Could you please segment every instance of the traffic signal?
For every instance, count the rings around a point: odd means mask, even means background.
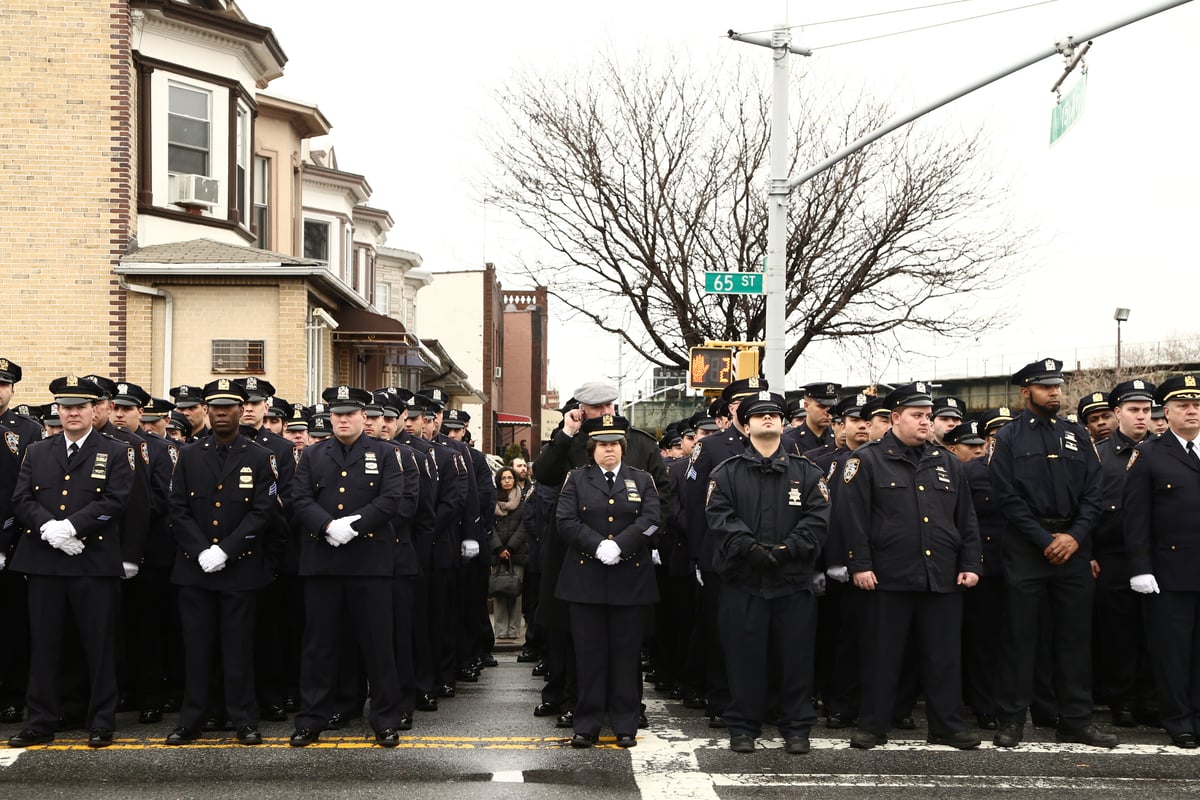
[[[695,389],[721,389],[734,379],[734,358],[732,349],[720,347],[692,347],[689,351],[689,387]]]
[[[760,376],[760,350],[757,346],[739,350],[736,355],[736,368],[735,373],[737,379],[742,379]]]

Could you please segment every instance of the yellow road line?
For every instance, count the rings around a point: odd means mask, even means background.
[[[324,737],[305,748],[291,748],[288,737],[265,737],[262,745],[253,746],[239,745],[234,738],[203,738],[185,745],[167,745],[161,741],[154,741],[138,738],[116,738],[108,748],[90,748],[84,739],[61,739],[49,744],[26,748],[31,751],[92,751],[96,750],[125,751],[197,749],[362,749],[378,747],[372,737],[365,736],[348,736]],[[396,749],[452,749],[525,750],[567,747],[570,740],[562,737],[462,737],[414,736],[402,738]],[[600,739],[598,749],[617,749],[614,737]]]

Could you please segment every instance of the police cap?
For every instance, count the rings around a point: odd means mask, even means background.
[[[193,431],[190,421],[184,414],[178,411],[172,411],[167,422],[167,428],[177,430],[181,432],[185,438],[190,437]]]
[[[592,440],[604,442],[623,440],[629,427],[629,421],[622,416],[606,414],[584,420],[580,430]]]
[[[943,416],[956,418],[962,420],[964,417],[966,406],[965,402],[960,398],[956,396],[942,396],[933,398],[932,416],[936,417]]]
[[[969,420],[949,431],[943,436],[944,442],[948,445],[953,444],[980,445],[984,444],[984,439],[980,432],[980,423],[976,420]]]
[[[840,384],[828,382],[819,381],[807,384],[802,387],[805,393],[805,396],[812,399],[821,405],[827,407],[832,407],[836,405],[839,399],[838,393],[842,388]]]
[[[183,384],[169,390],[170,395],[174,401],[176,409],[184,409],[193,407],[203,404],[203,395],[198,387]]]
[[[117,387],[115,382],[105,377],[93,374],[84,376],[84,379],[91,381],[101,388],[103,398],[111,398],[117,394]]]
[[[738,420],[742,425],[746,425],[751,417],[758,415],[775,414],[782,417],[784,413],[786,402],[782,395],[764,390],[751,396],[742,398],[737,411]]]
[[[862,407],[861,412],[861,417],[866,418],[877,416],[890,417],[891,410],[888,406],[884,397],[870,397]]]
[[[1011,377],[1011,384],[1018,386],[1028,386],[1033,384],[1046,385],[1062,385],[1065,381],[1062,371],[1063,361],[1051,358],[1029,363]]]
[[[915,382],[900,386],[892,390],[884,399],[886,405],[893,410],[903,407],[933,407],[933,401],[929,391],[929,384],[922,382]]]
[[[833,411],[833,416],[845,418],[843,417],[865,418],[864,409],[870,398],[864,394],[860,393],[855,395],[850,395],[838,402]]]
[[[148,421],[156,421],[166,416],[176,408],[175,404],[165,399],[151,396],[149,400],[143,407],[143,420]]]
[[[986,434],[990,434],[997,430],[1004,425],[1013,420],[1013,416],[1011,410],[1007,407],[998,407],[983,411],[979,416],[980,425]]]
[[[22,376],[22,368],[17,364],[4,357],[0,357],[0,383],[9,383],[14,384],[20,381]]]
[[[760,377],[750,377],[732,381],[722,390],[721,399],[727,404],[745,397],[757,394],[768,389],[769,385],[767,379]]]
[[[1110,406],[1108,397],[1104,392],[1095,391],[1083,395],[1079,400],[1077,406],[1077,415],[1079,420],[1086,421],[1089,414],[1099,411],[1106,411],[1110,410]]]
[[[1154,383],[1141,379],[1136,379],[1123,382],[1114,387],[1108,396],[1108,404],[1112,409],[1125,402],[1136,401],[1152,402],[1156,388]]]
[[[326,387],[321,396],[327,405],[330,413],[348,414],[364,408],[371,400],[371,393],[361,388],[344,385]]]
[[[103,390],[95,381],[71,375],[54,379],[49,385],[49,389],[59,406],[76,406],[94,402],[103,399],[105,395]]]
[[[223,378],[207,383],[203,389],[203,395],[205,404],[213,406],[222,406],[243,405],[247,400],[247,391],[238,381]]]
[[[446,410],[443,415],[442,422],[442,427],[447,429],[456,430],[464,428],[469,422],[469,416],[464,420],[465,413],[460,409],[452,408]]]
[[[1172,400],[1200,400],[1200,377],[1194,374],[1189,373],[1173,376],[1166,379],[1156,388],[1155,399],[1159,405],[1163,405]]]
[[[238,379],[234,382],[244,387],[248,402],[255,402],[266,401],[275,394],[275,388],[271,383],[264,379],[252,376]]]
[[[139,386],[135,384],[123,381],[118,381],[114,384],[116,390],[112,397],[112,402],[116,405],[144,408],[151,400],[149,393]]]

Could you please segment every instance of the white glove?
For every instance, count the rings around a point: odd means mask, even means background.
[[[213,573],[223,569],[229,556],[216,544],[214,544],[200,553],[198,557],[198,562],[202,569],[206,573]]]
[[[6,565],[6,561],[7,557],[4,553],[0,553],[0,570],[3,570]]]
[[[63,525],[66,520],[50,520],[42,525],[40,529],[41,533],[41,538],[53,546],[57,547],[56,543],[68,537]]]
[[[1130,586],[1133,591],[1143,594],[1160,593],[1160,589],[1157,583],[1155,576],[1147,573],[1131,577],[1130,582]]]
[[[461,544],[461,557],[469,561],[479,555],[480,550],[478,542],[472,539],[464,539]]]
[[[695,577],[697,584],[701,587],[705,586],[703,581],[701,571],[698,566],[695,569]]]
[[[61,544],[56,547],[69,556],[74,556],[83,552],[84,548],[84,543],[76,538],[72,537],[67,537]]]
[[[825,595],[826,585],[826,577],[824,573],[816,572],[811,579],[811,584],[814,594],[819,597]]]
[[[326,529],[326,538],[335,546],[346,544],[359,534],[353,527],[353,523],[360,519],[362,515],[353,515],[332,520],[328,525]]]
[[[124,573],[123,578],[128,579],[136,577],[139,571],[139,566],[132,562],[122,562],[122,565]]]
[[[652,563],[656,566],[661,566],[662,562],[660,554],[656,548],[651,551]]]
[[[53,547],[69,555],[77,555],[83,551],[83,543],[75,538],[75,530],[72,524],[67,520],[52,520],[43,524],[41,528],[41,538]]]
[[[849,575],[848,568],[844,566],[834,566],[836,567],[831,567],[826,570],[826,575],[831,579],[841,583],[846,583],[849,579]]]
[[[600,543],[596,550],[595,557],[604,564],[608,566],[616,565],[620,560],[621,553],[619,544],[609,538]]]

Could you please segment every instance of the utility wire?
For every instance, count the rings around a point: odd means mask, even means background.
[[[959,4],[969,2],[975,2],[979,0],[947,0],[943,2],[920,6],[859,15],[840,19],[827,20],[816,22],[803,23],[787,26],[788,30],[804,27],[814,27],[822,25],[832,24],[897,14]],[[772,33],[777,28],[770,28],[761,30],[738,32],[746,34]]]
[[[1041,0],[1041,2],[1030,3],[1026,5],[980,14],[974,16],[927,25],[909,29],[825,45],[809,48],[813,51],[822,50],[881,39],[910,33],[923,31],[974,20],[1027,9],[1057,2],[1057,0]]]

